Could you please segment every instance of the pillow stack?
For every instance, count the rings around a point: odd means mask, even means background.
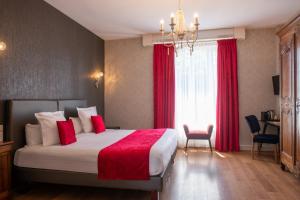
[[[36,113],[35,116],[41,126],[42,137],[43,145],[46,146],[58,144],[60,143],[59,135],[57,126],[56,122],[66,120],[64,116],[64,112],[62,111],[58,111],[56,112],[46,112]]]
[[[104,132],[106,129],[102,116],[98,115],[97,111],[95,106],[91,107],[85,108],[77,108],[78,113],[78,117],[70,117],[67,121],[63,111],[49,112],[45,112],[35,113],[35,116],[40,124],[26,124],[25,129],[27,146],[40,145],[47,146],[60,144],[62,145],[66,145],[74,143],[77,141],[76,134],[85,133],[95,132],[96,134]]]
[[[79,134],[83,132],[83,129],[81,123],[80,118],[76,117],[71,117],[68,119],[72,120],[73,125],[75,130],[75,134]]]
[[[92,132],[93,130],[93,125],[91,121],[91,116],[95,116],[97,115],[97,111],[95,105],[94,107],[84,108],[77,108],[78,114],[79,117],[82,125],[83,130],[85,133]]]
[[[97,112],[96,107],[91,107],[87,108],[77,108],[78,114],[79,117],[83,128],[83,131],[87,133],[88,132],[93,132],[93,131],[98,134],[99,133],[103,132],[106,130],[105,125],[101,116],[96,114],[98,113]]]
[[[38,145],[42,144],[42,140],[41,127],[39,124],[26,124],[25,127],[25,132],[26,142],[28,146],[31,146]]]

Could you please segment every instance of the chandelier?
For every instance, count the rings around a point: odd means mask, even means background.
[[[171,32],[165,35],[164,22],[163,18],[160,22],[161,43],[162,42],[166,47],[174,46],[175,52],[177,56],[177,48],[189,47],[190,51],[191,56],[196,42],[198,38],[199,22],[199,18],[197,14],[194,15],[194,19],[189,28],[186,27],[185,18],[184,13],[182,7],[182,2],[183,1],[179,0],[179,7],[174,16],[173,12],[170,17],[170,24]]]

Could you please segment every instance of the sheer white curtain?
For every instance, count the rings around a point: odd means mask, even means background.
[[[217,83],[217,42],[205,42],[203,43],[198,43],[194,48],[192,56],[190,55],[190,51],[188,48],[178,49],[178,55],[175,59],[175,126],[179,133],[178,139],[179,143],[179,147],[184,147],[186,139],[183,129],[183,124],[187,124],[190,129],[202,129],[206,130],[208,124],[214,124],[214,131],[211,139],[213,146],[215,141],[215,129],[216,107]],[[207,141],[190,141],[188,146],[207,146]]]

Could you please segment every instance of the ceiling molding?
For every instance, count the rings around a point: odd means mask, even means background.
[[[245,40],[246,38],[246,32],[245,28],[241,27],[237,27],[237,28],[216,29],[210,30],[200,30],[198,33],[198,41],[207,41],[224,39],[235,38],[241,40]],[[161,42],[161,35],[158,33],[154,33],[156,34],[146,34],[142,36],[143,46],[151,46],[154,44],[162,43]]]

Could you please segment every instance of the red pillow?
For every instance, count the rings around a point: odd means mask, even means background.
[[[93,125],[94,131],[96,134],[99,133],[104,132],[106,129],[105,125],[101,116],[99,115],[95,116],[91,116],[91,120]]]
[[[75,135],[75,131],[72,120],[68,119],[70,120],[64,121],[57,121],[57,125],[59,134],[60,142],[63,145],[67,145],[73,143],[75,143],[77,140]]]

